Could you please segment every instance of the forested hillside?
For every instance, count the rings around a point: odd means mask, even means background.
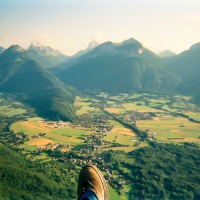
[[[24,199],[28,200],[41,199],[76,199],[76,194],[73,187],[72,183],[69,185],[65,182],[55,175],[55,170],[51,169],[51,167],[57,169],[53,163],[43,164],[38,162],[36,163],[28,161],[25,157],[13,151],[5,146],[0,142],[0,199]]]
[[[198,43],[191,46],[190,49],[183,52],[178,55],[173,57],[167,61],[167,63],[171,72],[172,73],[176,74],[176,76],[180,79],[180,83],[177,91],[183,94],[190,95],[194,96],[194,100],[198,103],[200,103],[200,87],[199,89],[200,81],[199,77],[200,75],[200,43]]]
[[[75,118],[73,102],[77,91],[63,83],[57,78],[48,71],[41,66],[31,57],[26,55],[26,51],[19,46],[15,45],[10,47],[0,55],[0,91],[6,93],[10,93],[19,97],[21,101],[25,102],[29,104],[35,108],[37,113],[45,117],[52,119],[60,119],[71,120]]]
[[[200,198],[200,188],[199,184],[200,176],[200,165],[199,158],[200,150],[198,145],[186,143],[181,145],[152,143],[151,142],[149,147],[140,148],[127,154],[123,152],[110,152],[110,158],[111,158],[109,162],[113,164],[115,170],[119,172],[123,172],[126,177],[132,182],[131,187],[130,195],[130,199],[194,199],[196,200]],[[130,171],[123,171],[125,167]]]

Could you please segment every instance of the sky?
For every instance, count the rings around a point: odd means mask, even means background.
[[[132,37],[140,42],[147,48],[155,52],[157,52],[168,49],[178,53],[190,48],[191,45],[200,42],[200,0],[0,0],[0,45],[6,48],[13,44],[17,44],[27,49],[31,42],[38,41],[44,45],[48,45],[62,52],[67,55],[72,55],[81,49],[85,49],[93,39],[100,43],[111,41],[117,43],[121,42]]]

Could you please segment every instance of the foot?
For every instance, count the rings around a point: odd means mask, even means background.
[[[96,166],[94,166],[90,165],[92,166],[87,166],[83,167],[79,175],[78,189],[78,193],[79,199],[86,190],[91,190],[96,196],[98,200],[108,200],[108,187],[106,182],[103,176]]]

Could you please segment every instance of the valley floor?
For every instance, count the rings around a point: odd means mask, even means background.
[[[179,96],[156,95],[144,94],[124,94],[112,95],[104,93],[79,96],[77,97],[75,103],[76,113],[79,117],[74,122],[55,121],[51,121],[35,116],[33,110],[28,110],[17,102],[10,100],[10,102],[6,101],[1,95],[0,104],[0,115],[8,117],[9,125],[4,130],[10,131],[10,136],[2,136],[2,141],[20,149],[29,159],[44,162],[49,162],[53,160],[58,160],[63,163],[68,162],[72,164],[77,170],[87,163],[94,164],[98,166],[104,174],[110,185],[109,190],[110,196],[116,199],[130,199],[130,194],[133,194],[132,180],[130,165],[134,165],[135,160],[129,156],[134,150],[146,147],[152,147],[153,142],[160,143],[178,144],[180,146],[187,145],[198,149],[200,142],[200,108],[191,102],[189,97]],[[71,182],[75,181],[76,174],[70,174]],[[11,123],[9,119],[12,119]]]

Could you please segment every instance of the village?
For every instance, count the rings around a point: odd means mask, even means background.
[[[82,167],[89,164],[89,165],[93,165],[97,166],[100,170],[104,171],[106,179],[108,180],[110,184],[113,188],[117,189],[121,188],[123,184],[129,184],[131,180],[124,176],[123,171],[122,173],[118,170],[115,169],[116,167],[108,162],[107,163],[108,157],[108,152],[111,152],[112,155],[112,151],[109,150],[112,145],[112,143],[107,142],[103,140],[103,136],[100,134],[95,134],[97,133],[90,135],[85,135],[84,143],[79,145],[74,146],[59,144],[48,145],[44,148],[42,149],[38,149],[34,152],[31,153],[37,155],[40,153],[45,153],[53,159],[59,160],[59,162],[68,162],[73,164],[76,166]],[[68,151],[62,152],[63,147],[64,149],[68,148]]]
[[[81,167],[87,164],[95,165],[103,171],[105,172],[105,175],[110,184],[113,188],[117,189],[121,188],[123,184],[129,184],[131,180],[129,180],[127,176],[125,176],[123,171],[115,170],[116,166],[111,164],[107,160],[107,152],[112,152],[113,147],[124,147],[130,145],[123,145],[118,143],[118,136],[116,136],[112,142],[105,141],[104,138],[114,127],[109,120],[114,120],[113,116],[105,114],[107,113],[97,115],[91,112],[88,114],[84,114],[78,119],[72,122],[68,122],[60,121],[56,122],[50,121],[38,121],[38,123],[44,123],[51,126],[55,129],[59,129],[63,128],[68,127],[85,131],[90,131],[90,134],[83,134],[79,139],[83,140],[82,144],[74,145],[58,143],[50,143],[32,152],[33,157],[44,153],[53,159],[59,160],[61,162],[68,162],[80,167]],[[152,119],[150,114],[142,114],[134,111],[124,113],[122,120],[126,122],[135,121],[139,119],[147,120]],[[140,142],[140,136],[133,136],[131,140],[136,147]],[[155,133],[149,129],[146,132],[148,136],[148,140],[152,140],[155,138],[153,136]],[[32,136],[28,139],[33,139],[39,137],[45,136],[45,133],[39,133]]]

